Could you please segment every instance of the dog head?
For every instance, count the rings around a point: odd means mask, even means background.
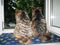
[[[25,22],[25,23],[29,23],[30,20],[28,16],[27,12],[24,12],[26,11],[16,9],[15,15],[16,21],[16,23]]]

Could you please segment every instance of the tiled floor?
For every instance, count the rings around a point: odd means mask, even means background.
[[[6,33],[1,35],[0,36],[0,45],[21,45],[23,44],[19,44],[17,40],[14,38],[12,33]],[[40,41],[38,37],[32,38],[31,41],[32,39],[32,44],[36,44],[45,43],[49,43],[56,42],[60,42],[60,37],[56,36],[58,35],[50,34],[51,39],[52,38],[50,42],[42,42],[41,39]]]

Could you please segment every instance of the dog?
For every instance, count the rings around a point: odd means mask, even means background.
[[[35,36],[38,35],[36,36],[40,36],[38,37],[43,41],[41,42],[50,41],[51,38],[47,35],[49,35],[49,33],[46,26],[46,22],[44,17],[42,13],[42,7],[35,7],[33,8],[32,9],[32,29],[36,31],[37,32]]]
[[[35,37],[38,36],[39,36],[39,37],[43,42],[46,41],[50,41],[50,37],[49,36],[48,37],[49,33],[46,26],[46,22],[42,13],[42,11],[41,7],[36,7],[38,8],[35,7],[33,8],[32,9],[32,20],[31,22],[27,12],[25,11],[16,9],[15,16],[16,20],[16,24],[14,32],[14,36],[18,41],[19,43],[26,44],[30,44],[31,42],[31,40],[30,39]]]
[[[26,11],[16,9],[15,16],[16,20],[16,24],[14,32],[14,37],[20,42],[18,43],[26,44],[30,44],[31,42],[31,40],[30,40],[33,36],[34,34],[32,33],[34,33],[31,27],[31,22],[28,16],[27,12],[24,12]]]

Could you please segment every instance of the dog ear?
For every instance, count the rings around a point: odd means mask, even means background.
[[[32,19],[34,17],[35,13],[36,7],[33,7],[32,10]]]
[[[16,14],[23,12],[20,10],[16,9],[15,11],[15,15],[18,15]]]
[[[22,12],[21,10],[16,9],[15,11],[15,15],[16,23],[19,23],[20,19],[20,16]]]

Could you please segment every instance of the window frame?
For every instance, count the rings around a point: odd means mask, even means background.
[[[1,25],[1,29],[0,27],[1,31],[0,29],[1,33],[13,33],[14,31],[14,29],[4,29],[4,0],[0,0],[0,7],[1,11],[0,9],[1,16],[0,17],[1,21],[0,19]]]
[[[52,19],[51,17],[53,13],[52,12],[52,1],[54,0],[46,0],[46,18],[47,28],[49,31],[50,32],[55,34],[59,36],[60,36],[60,28],[56,27],[55,27],[51,25]]]

